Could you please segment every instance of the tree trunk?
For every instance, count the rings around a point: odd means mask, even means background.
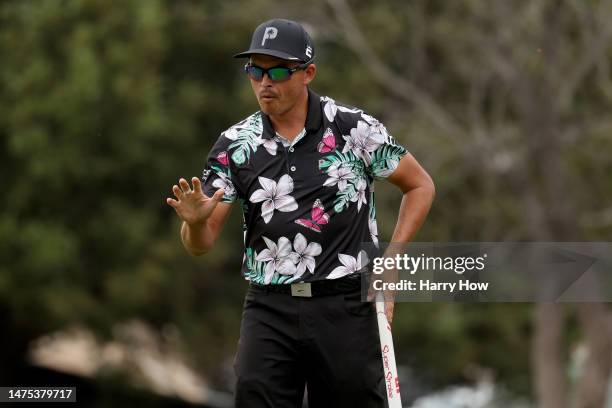
[[[565,392],[566,388],[565,367],[562,348],[565,315],[561,305],[553,303],[540,303],[535,306],[535,327],[533,343],[533,353],[532,360],[534,364],[534,374],[537,400],[539,408],[566,408],[566,397]]]
[[[610,373],[610,367],[612,352],[610,341],[610,328],[608,322],[606,306],[602,303],[581,303],[578,308],[580,324],[583,329],[588,351],[587,359],[576,392],[576,408],[604,408],[607,395],[608,380]]]

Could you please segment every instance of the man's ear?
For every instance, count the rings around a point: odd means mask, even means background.
[[[317,69],[315,64],[309,64],[304,70],[305,73],[304,78],[304,85],[308,85],[314,78],[316,74],[316,69]]]

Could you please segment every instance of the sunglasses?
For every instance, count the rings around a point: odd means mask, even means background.
[[[271,81],[276,82],[281,82],[287,80],[295,72],[302,69],[306,68],[309,64],[305,63],[297,66],[293,68],[289,68],[284,66],[277,66],[266,69],[258,66],[251,63],[247,63],[244,67],[245,71],[250,78],[257,82],[261,81],[266,73]]]

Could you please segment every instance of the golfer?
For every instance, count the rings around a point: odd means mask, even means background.
[[[247,59],[244,69],[261,109],[222,132],[209,154],[202,178],[182,179],[172,188],[176,199],[166,199],[182,220],[181,240],[190,254],[201,255],[211,251],[228,217],[233,202],[239,200],[244,222],[244,251],[242,274],[250,283],[245,299],[237,353],[233,364],[237,378],[235,397],[236,407],[263,407],[278,408],[301,407],[305,386],[310,408],[381,407],[385,406],[385,391],[376,313],[372,302],[361,302],[360,271],[368,261],[360,246],[364,242],[378,242],[373,182],[384,178],[404,193],[392,242],[409,242],[422,224],[434,197],[434,187],[431,179],[410,153],[393,138],[382,123],[362,110],[340,104],[330,97],[318,95],[309,87],[316,75],[315,48],[310,36],[299,23],[275,18],[260,25],[254,31],[249,49],[234,56]],[[393,316],[393,300],[385,302],[385,313],[390,323]]]

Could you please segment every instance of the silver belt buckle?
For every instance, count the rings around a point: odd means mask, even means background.
[[[312,297],[311,286],[311,284],[306,282],[300,282],[302,283],[297,283],[291,284],[291,294],[292,296],[301,297]]]

